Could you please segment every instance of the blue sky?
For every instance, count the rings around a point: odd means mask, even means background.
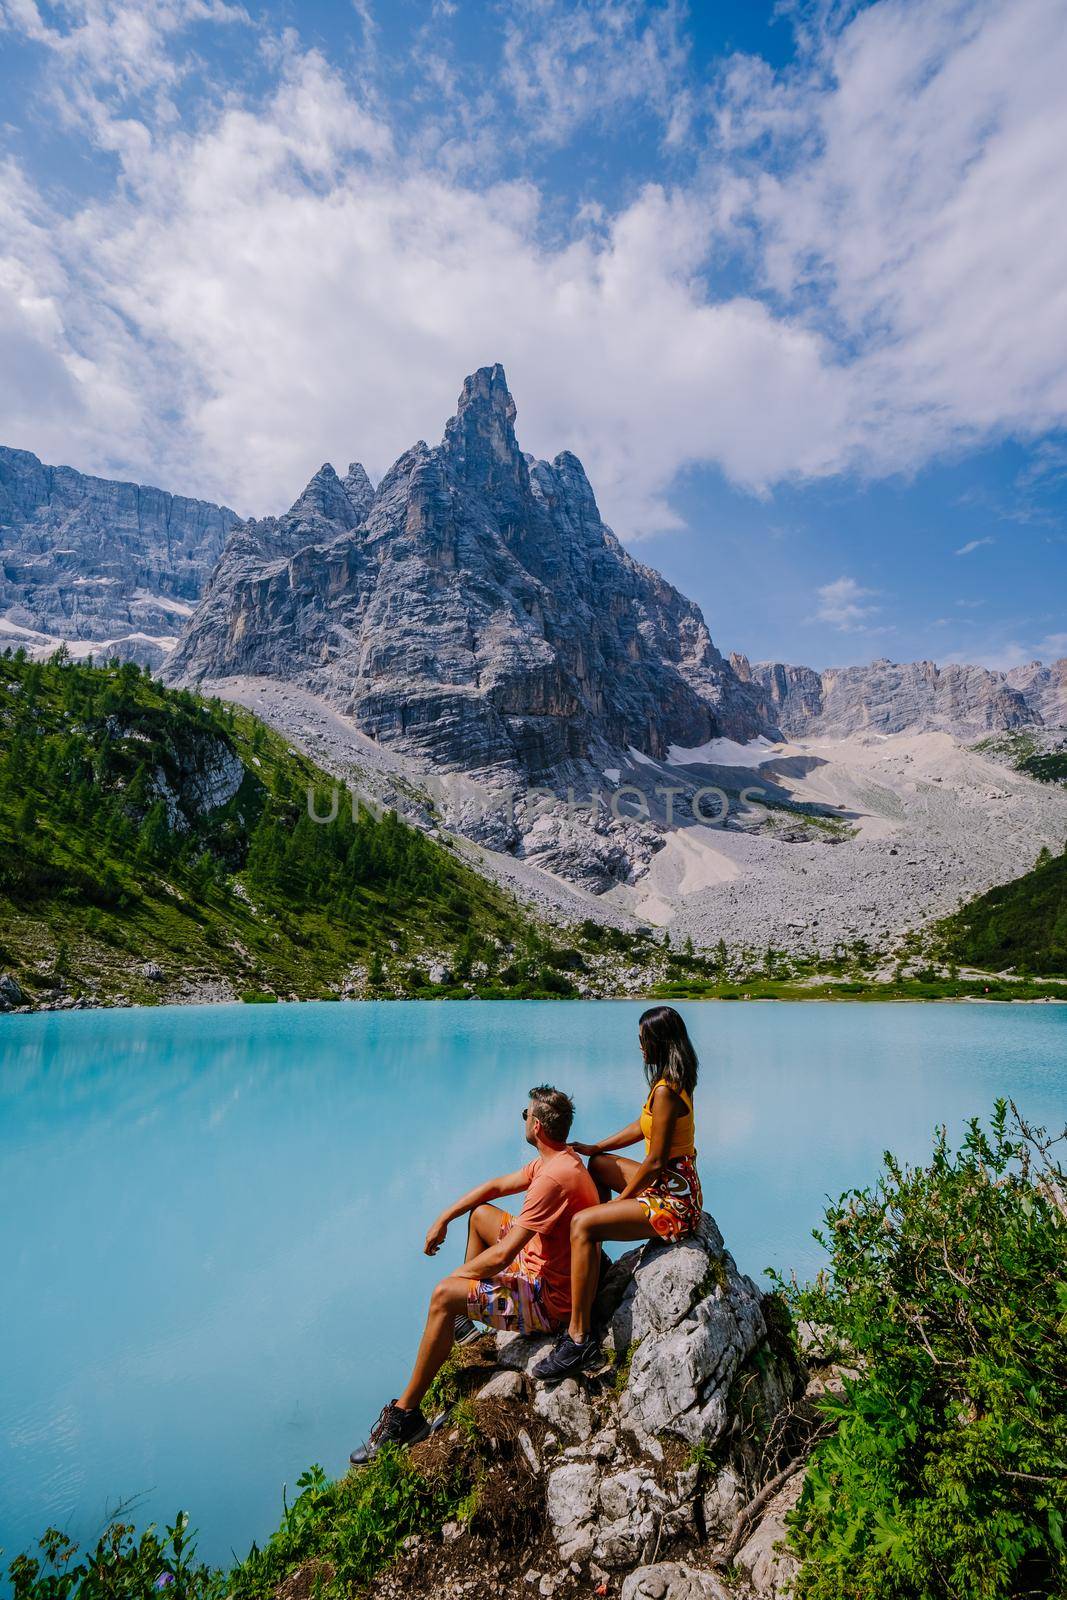
[[[1067,108],[1067,33],[1059,0],[884,0],[869,5],[647,4],[634,0],[365,0],[240,6],[227,0],[0,0],[0,440],[84,468],[224,500],[246,515],[284,509],[322,460],[362,459],[375,477],[416,437],[437,439],[467,371],[502,359],[517,401],[522,444],[542,456],[571,447],[583,458],[606,515],[631,549],[700,601],[719,647],[822,666],[888,657],[971,660],[1001,667],[1067,653]]]

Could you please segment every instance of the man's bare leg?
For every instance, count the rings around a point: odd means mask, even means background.
[[[456,1314],[466,1310],[469,1279],[450,1277],[441,1281],[432,1292],[425,1328],[409,1382],[396,1403],[403,1411],[413,1410],[420,1405],[434,1378],[445,1362],[453,1346]]]
[[[491,1246],[497,1243],[500,1237],[502,1224],[506,1214],[501,1208],[489,1203],[483,1203],[469,1213],[468,1232],[465,1261],[469,1261]]]

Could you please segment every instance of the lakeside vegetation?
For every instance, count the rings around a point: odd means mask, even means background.
[[[817,1329],[820,1339],[847,1352],[854,1371],[841,1396],[821,1402],[836,1431],[815,1449],[796,1508],[789,1518],[791,1542],[803,1561],[795,1589],[797,1600],[1001,1600],[1062,1595],[1067,1584],[1067,1283],[1067,1178],[1055,1155],[1058,1143],[999,1100],[988,1129],[973,1118],[957,1151],[940,1130],[928,1165],[908,1168],[886,1152],[884,1173],[874,1186],[849,1192],[829,1207],[818,1239],[829,1255],[829,1267],[808,1287],[777,1280],[795,1316]]]
[[[334,999],[344,996],[434,998],[562,998],[631,993],[666,999],[1041,1000],[1066,996],[1067,956],[1067,856],[1042,858],[1031,873],[974,901],[924,937],[910,936],[891,957],[871,951],[861,939],[827,953],[717,946],[699,950],[648,928],[627,932],[589,920],[569,929],[547,924],[469,866],[445,834],[430,836],[386,811],[374,813],[258,718],[239,707],[164,687],[134,665],[73,663],[62,650],[50,662],[32,662],[20,651],[0,656],[0,972],[11,972],[29,1004],[157,1003],[163,998]],[[325,825],[307,815],[309,790],[318,816],[338,815]]]
[[[1030,872],[971,901],[939,926],[938,937],[943,953],[970,965],[998,970],[1011,970],[1023,977],[1034,973],[1067,975],[1067,850],[1056,857],[1044,849]]]

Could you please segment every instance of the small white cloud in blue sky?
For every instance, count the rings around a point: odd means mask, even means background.
[[[958,548],[954,552],[956,556],[965,556],[985,546],[993,545],[995,541],[991,536],[969,540],[962,546]]]
[[[870,621],[881,609],[878,605],[870,604],[869,600],[875,591],[862,586],[853,577],[843,576],[817,589],[818,599],[817,620],[827,623],[843,631],[867,630],[871,627]]]

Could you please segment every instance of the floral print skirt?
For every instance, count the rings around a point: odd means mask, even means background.
[[[698,1227],[703,1208],[702,1192],[694,1155],[669,1159],[666,1169],[650,1188],[637,1197],[657,1235],[668,1241],[677,1241],[694,1233]]]

